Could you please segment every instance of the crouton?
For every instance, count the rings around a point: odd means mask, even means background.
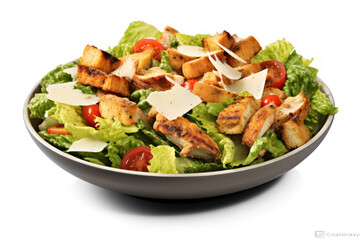
[[[268,104],[256,112],[251,118],[245,129],[242,139],[242,142],[248,146],[249,148],[253,145],[257,138],[258,138],[262,137],[273,124],[275,120],[276,106],[272,104]]]
[[[78,79],[78,83],[85,85],[89,85],[93,87],[99,88],[105,91],[119,94],[123,96],[130,96],[130,84],[128,80],[124,77],[119,77],[113,74],[108,75],[101,71],[100,70],[82,65],[78,65],[78,73],[77,77]]]
[[[171,27],[167,26],[166,26],[159,39],[159,41],[163,46],[166,49],[170,48],[171,40],[176,39],[176,35],[178,32],[177,30]]]
[[[239,98],[222,111],[220,113],[218,117],[216,122],[219,124],[219,128],[220,132],[227,134],[241,134],[244,130],[248,122],[253,115],[260,109],[261,105],[260,101],[255,99],[253,96],[243,98]]]
[[[208,56],[205,56],[200,58],[187,62],[183,64],[182,69],[183,74],[186,79],[192,79],[201,77],[207,72],[211,72],[209,71],[215,70],[215,68],[208,58]],[[225,60],[224,51],[220,50],[219,51],[213,52],[210,56],[216,55],[220,61],[224,61]]]
[[[181,53],[177,50],[173,48],[169,48],[166,52],[169,60],[169,63],[173,70],[175,70],[177,73],[182,74],[182,65],[185,63],[193,60],[197,58],[196,57],[188,56]]]
[[[121,62],[123,62],[129,58],[130,58],[135,62],[137,62],[136,73],[136,74],[140,74],[143,71],[151,67],[152,65],[153,55],[153,51],[149,50],[148,50],[141,52],[132,54],[119,58]]]
[[[304,125],[303,121],[300,121],[299,115],[295,116],[297,117],[292,118],[281,125],[280,130],[281,128],[281,135],[287,149],[291,149],[299,147],[303,145],[310,140],[311,136],[311,134],[308,128]]]
[[[250,61],[262,48],[258,42],[253,36],[250,36],[240,41],[234,46],[233,51],[236,54],[242,59],[246,61],[248,63],[250,63]],[[229,55],[227,59],[227,63],[231,66],[233,67],[237,67],[245,65],[246,63],[240,61],[234,58]]]
[[[221,43],[220,44],[229,49],[231,49],[235,43],[235,39],[226,31],[223,31],[223,32],[217,35],[206,38],[202,40],[203,47],[209,51],[211,52],[221,50],[223,49],[215,42]]]
[[[236,70],[242,73],[242,76],[240,77],[244,78],[251,75],[251,74],[259,72],[262,70],[261,65],[260,63],[252,63],[248,64],[235,68]]]
[[[221,155],[218,145],[209,136],[202,132],[196,124],[192,123],[184,117],[179,117],[174,120],[169,120],[160,114],[156,114],[156,120],[153,126],[154,129],[164,134],[168,140],[172,142],[176,145],[181,148],[180,156],[185,157],[190,157],[199,158],[203,159],[207,161],[212,161],[216,158],[219,158]]]
[[[83,51],[83,55],[80,59],[81,64],[86,66],[95,68],[100,70],[108,74],[120,66],[121,62],[120,60],[106,52],[95,47],[96,46],[87,45]]]
[[[198,96],[203,100],[201,101],[210,102],[216,102],[221,103],[226,101],[226,99],[232,98],[237,96],[237,94],[218,87],[200,82],[196,82],[192,91],[192,93]]]
[[[273,94],[278,96],[282,102],[287,98],[287,96],[285,92],[277,88],[271,87],[265,87],[263,91],[262,98],[270,94]]]
[[[277,129],[285,122],[291,118],[292,118],[298,115],[299,121],[304,121],[310,109],[310,102],[306,95],[302,92],[300,92],[297,96],[293,97],[289,97],[285,99],[283,103],[277,108],[274,125],[275,129]]]
[[[208,72],[206,73],[205,73],[201,81],[203,83],[216,86],[220,86],[221,80],[219,76],[213,72]]]
[[[102,117],[108,119],[112,119],[116,116],[122,124],[128,126],[134,126],[137,122],[140,119],[146,122],[148,121],[146,115],[142,111],[137,105],[136,103],[132,102],[127,98],[123,98],[110,94],[105,94],[100,97],[99,104],[99,110]]]

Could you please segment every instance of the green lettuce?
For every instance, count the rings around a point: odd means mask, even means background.
[[[204,130],[208,133],[215,133],[219,132],[218,125],[216,122],[217,117],[214,116],[210,114],[207,110],[205,103],[200,103],[194,108],[193,108],[191,113],[185,115],[191,121],[196,123],[200,128]]]
[[[183,45],[192,45],[202,47],[202,40],[205,38],[211,37],[211,35],[209,34],[197,34],[194,36],[189,35],[180,33],[177,33],[176,36],[177,40]]]
[[[170,44],[170,48],[174,48],[177,49],[177,48],[180,44],[179,40],[175,39],[171,39]]]
[[[211,133],[209,136],[213,139],[218,146],[221,152],[221,161],[224,168],[228,168],[227,167],[228,164],[232,165],[231,164],[234,159],[235,153],[235,145],[233,141],[228,137],[223,134],[219,133]]]
[[[281,156],[288,152],[288,151],[282,141],[278,139],[275,133],[270,130],[268,130],[264,136],[260,138],[258,138],[250,149],[249,155],[247,157],[241,164],[242,166],[246,166],[250,165],[255,161],[262,150],[265,149],[271,153],[274,158]]]
[[[167,57],[166,51],[162,51],[161,54],[161,61],[159,67],[169,73],[173,73],[175,72],[172,68],[169,62],[168,55]]]
[[[309,113],[304,122],[310,131],[312,133],[316,132],[317,128],[317,127],[319,123],[323,117],[329,114],[335,114],[338,112],[338,108],[333,105],[328,97],[319,89],[313,94],[311,101],[311,105]]]
[[[295,96],[302,92],[306,94],[310,100],[312,96],[319,88],[319,84],[315,80],[318,70],[315,68],[306,65],[310,61],[302,59],[304,58],[295,51],[293,51],[286,62],[285,66],[287,73],[287,79],[283,88],[288,96]]]
[[[61,150],[65,150],[69,149],[69,148],[75,140],[73,136],[69,135],[65,135],[49,134],[46,130],[38,132],[38,133],[43,139],[51,144],[57,148]]]
[[[47,98],[45,93],[37,93],[30,101],[29,105],[28,103],[28,108],[30,111],[30,118],[36,118],[45,119],[45,113],[50,109],[55,106],[54,102],[51,100],[50,100]]]
[[[82,93],[86,94],[90,94],[95,95],[96,93],[96,92],[94,88],[90,86],[86,86],[78,83],[76,83],[73,88],[76,89],[78,89],[82,91]]]
[[[149,95],[152,91],[148,89],[137,89],[139,90],[135,90],[130,96],[130,100],[136,103],[140,109],[146,113],[151,109],[151,106],[146,100]]]
[[[268,45],[255,56],[251,59],[251,62],[262,62],[272,60],[276,60],[285,63],[290,54],[294,49],[294,46],[289,42],[284,39],[280,40],[278,40]]]
[[[89,162],[104,166],[111,166],[111,163],[108,157],[106,156],[104,152],[71,152],[70,154],[83,159]]]
[[[69,82],[73,81],[73,80],[70,74],[63,72],[64,69],[75,67],[76,65],[72,63],[68,64],[62,65],[59,65],[54,69],[45,75],[42,79],[40,84],[42,93],[47,93],[46,89],[48,85],[56,84],[61,83]]]
[[[147,38],[154,38],[159,39],[162,33],[157,29],[153,26],[142,21],[134,21],[129,25],[123,36],[120,40],[117,46],[113,47],[114,48],[109,48],[108,53],[118,58],[124,56],[131,54],[132,49],[136,42],[137,42],[142,39]]]

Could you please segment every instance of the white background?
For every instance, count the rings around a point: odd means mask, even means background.
[[[2,1],[0,6],[1,42],[1,113],[0,222],[0,239],[122,239],[242,239],[315,239],[315,231],[324,231],[328,233],[360,233],[360,178],[358,93],[359,89],[359,28],[360,18],[356,1],[223,1],[165,1],[161,2],[136,0],[123,2],[73,1]],[[319,75],[332,91],[337,105],[340,110],[327,137],[309,158],[279,179],[257,188],[223,197],[190,201],[165,201],[136,198],[108,191],[82,181],[62,170],[47,158],[35,145],[25,129],[22,117],[22,109],[25,98],[34,85],[49,71],[57,65],[78,58],[86,44],[91,44],[103,49],[116,45],[129,23],[134,20],[143,20],[162,30],[167,24],[187,34],[220,32],[225,29],[242,37],[253,34],[263,46],[271,42],[284,37],[294,45],[299,53],[308,58],[315,57],[312,66],[319,68]],[[356,239],[348,237],[325,237],[329,239]]]

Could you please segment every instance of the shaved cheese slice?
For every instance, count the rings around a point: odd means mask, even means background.
[[[178,84],[174,84],[174,86],[170,90],[164,91],[157,91],[150,93],[146,100],[160,113],[169,120],[173,120],[183,115],[203,101],[199,97],[183,87]]]
[[[100,98],[95,95],[87,94],[82,93],[82,91],[78,89],[74,89],[75,81],[71,82],[66,83],[49,85],[46,90],[47,90],[48,94],[47,93],[47,98],[56,102],[63,103],[70,105],[77,106],[84,106],[96,104],[98,101],[99,103],[99,99]]]
[[[243,59],[241,58],[236,54],[229,49],[224,46],[218,42],[215,43],[218,45],[225,51],[230,55],[239,61],[243,62],[243,63],[247,64],[247,62]]]
[[[68,152],[101,152],[107,145],[107,143],[103,141],[95,139],[90,137],[86,137],[74,142],[73,143],[67,151]]]
[[[207,51],[203,48],[198,46],[186,45],[180,45],[182,46],[178,46],[177,51],[181,53],[188,56],[195,57],[202,57],[207,55]]]
[[[116,69],[111,73],[120,77],[127,77],[131,79],[133,79],[132,78],[136,71],[136,65],[137,65],[135,61],[130,58],[127,58],[124,63],[123,63]]]
[[[223,83],[224,89],[236,93],[240,93],[244,90],[246,90],[252,94],[257,99],[261,99],[265,84],[267,72],[268,68],[257,73],[255,73],[238,81],[234,81],[231,85],[227,85]]]
[[[212,57],[208,52],[208,57],[210,61],[213,65],[218,71],[218,72],[222,74],[228,78],[233,80],[237,80],[241,78],[242,74],[242,73],[233,68],[226,63],[221,62],[217,57],[218,56],[214,55],[215,59],[215,61]]]
[[[77,67],[68,68],[63,70],[63,72],[70,74],[73,79],[75,79],[77,76],[78,71],[78,67],[76,66]]]

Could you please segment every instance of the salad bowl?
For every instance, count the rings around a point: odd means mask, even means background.
[[[29,115],[29,111],[27,107],[31,99],[36,93],[40,92],[40,81],[31,91],[25,101],[23,109],[23,115],[26,127],[30,135],[38,147],[44,152],[47,157],[59,166],[71,174],[83,180],[95,185],[121,193],[140,197],[166,199],[192,199],[218,196],[233,193],[255,187],[275,179],[284,174],[296,166],[312,153],[319,145],[328,133],[334,119],[334,115],[328,115],[324,122],[320,123],[320,127],[317,133],[307,143],[300,147],[289,152],[282,156],[255,165],[229,170],[224,170],[212,172],[180,174],[166,174],[139,172],[113,168],[94,164],[73,156],[56,148],[47,142],[38,135],[38,126],[40,123],[40,119],[30,119]],[[322,86],[322,90],[334,105],[334,100],[330,90],[322,80],[318,78],[315,80]]]

